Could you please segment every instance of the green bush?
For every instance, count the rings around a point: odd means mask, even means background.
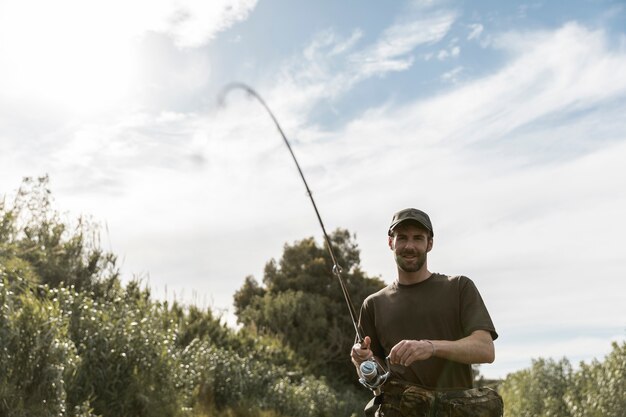
[[[81,360],[67,332],[67,322],[61,311],[57,300],[40,300],[19,286],[10,284],[5,273],[0,269],[0,415],[9,417],[28,416],[66,416],[87,417],[92,415],[88,404],[72,404],[67,398],[68,387],[72,385],[75,371],[80,366]]]
[[[343,399],[323,381],[294,371],[290,369],[254,359],[252,355],[242,357],[235,352],[217,348],[205,342],[196,340],[183,351],[181,364],[186,371],[185,379],[189,384],[187,389],[194,390],[195,405],[204,410],[230,408],[272,410],[284,416],[295,416],[318,417],[343,415],[350,416],[355,408],[361,407],[360,400],[349,394]]]
[[[339,394],[322,379],[304,375],[299,366],[288,363],[290,354],[283,356],[275,339],[255,337],[246,331],[237,333],[216,322],[200,324],[199,321],[215,321],[210,314],[199,320],[197,312],[190,316],[181,308],[168,309],[166,303],[152,302],[147,291],[140,291],[137,283],[130,283],[117,299],[96,299],[92,293],[79,292],[72,288],[26,287],[9,283],[5,275],[0,292],[1,311],[0,318],[0,416],[23,416],[170,416],[221,415],[225,412],[234,416],[290,416],[313,417],[351,415],[363,405],[362,397],[348,389]],[[228,347],[220,347],[210,338],[211,332],[201,332],[184,346],[178,342],[180,335],[187,335],[190,322],[197,328],[218,328],[225,338],[239,341]]]
[[[73,385],[69,387],[68,394],[74,404],[89,400],[96,413],[106,416],[137,416],[175,416],[180,414],[180,400],[175,382],[177,365],[175,359],[175,327],[164,327],[162,319],[162,311],[159,306],[137,292],[137,283],[130,283],[123,296],[110,301],[93,299],[82,293],[73,292],[64,288],[50,290],[51,295],[62,300],[64,312],[71,318],[71,335],[81,362],[76,371]]]

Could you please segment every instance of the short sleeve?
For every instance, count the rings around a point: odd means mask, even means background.
[[[490,332],[493,340],[497,340],[498,336],[490,316],[481,296],[478,290],[472,280],[466,277],[462,277],[460,297],[460,313],[462,329],[465,336],[469,336],[473,332],[477,330],[485,330]]]
[[[375,309],[371,298],[366,298],[361,307],[359,318],[359,326],[363,333],[363,337],[369,336],[371,340],[370,348],[376,357],[385,358],[386,354],[383,349],[376,330],[375,313]]]

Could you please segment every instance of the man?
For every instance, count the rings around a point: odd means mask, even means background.
[[[470,390],[473,386],[471,363],[493,363],[495,356],[493,340],[498,336],[489,314],[477,289],[469,278],[462,276],[451,277],[428,271],[427,256],[433,246],[433,229],[429,216],[422,211],[412,208],[398,211],[393,217],[388,233],[388,244],[394,255],[397,266],[397,280],[369,297],[362,304],[359,323],[365,336],[363,342],[354,346],[350,356],[357,369],[363,361],[373,359],[383,365],[387,357],[391,373],[390,381],[382,386],[383,395],[376,402],[382,403],[377,415],[436,415],[431,413],[445,401],[437,392]],[[401,410],[400,404],[414,403],[418,401],[424,404],[414,406],[422,411]],[[467,391],[468,395],[474,395],[476,391]]]

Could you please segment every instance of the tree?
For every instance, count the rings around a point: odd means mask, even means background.
[[[581,362],[578,370],[574,371],[568,360],[564,358],[557,362],[551,359],[533,359],[531,367],[508,375],[501,385],[499,390],[504,400],[506,417],[540,417],[544,416],[571,417],[622,417],[626,408],[626,350],[626,341],[620,344],[612,343],[613,350],[602,362],[595,359],[589,364]]]
[[[514,417],[571,417],[564,397],[571,382],[572,376],[572,368],[570,362],[564,358],[557,362],[551,359],[537,359],[532,361],[531,368],[516,372],[507,376],[500,389],[504,402],[507,416]]]
[[[581,363],[580,368],[576,373],[569,388],[566,398],[572,417],[622,417],[626,408],[626,341],[619,344],[614,342],[612,345],[613,349],[603,362],[594,359],[590,364]]]
[[[280,261],[270,260],[264,267],[263,287],[252,277],[247,277],[242,287],[235,293],[234,302],[238,321],[245,326],[255,328],[258,332],[276,335],[307,362],[309,369],[316,374],[326,376],[332,381],[343,383],[356,380],[354,369],[349,359],[349,352],[354,341],[355,333],[341,289],[332,272],[333,264],[326,247],[320,246],[310,237],[286,246]],[[382,288],[384,284],[381,279],[367,276],[360,268],[360,252],[353,236],[346,230],[338,229],[331,234],[330,238],[334,251],[343,270],[342,276],[357,310],[366,296]]]
[[[99,247],[97,227],[91,224],[85,218],[79,218],[74,228],[61,220],[58,212],[52,209],[52,199],[49,187],[48,175],[34,179],[29,177],[24,178],[15,198],[11,204],[7,204],[5,199],[0,200],[0,262],[11,279],[20,279],[39,284],[47,284],[55,288],[63,283],[68,286],[73,285],[78,289],[92,290],[101,295],[119,289],[119,271],[116,265],[116,258],[113,254],[105,252]]]

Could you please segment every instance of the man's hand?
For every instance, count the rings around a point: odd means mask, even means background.
[[[369,336],[366,336],[362,343],[357,343],[353,345],[351,352],[351,357],[352,361],[357,368],[363,362],[370,359],[374,356],[372,351],[370,350],[370,346],[371,340]]]
[[[425,360],[431,358],[435,353],[435,349],[432,342],[423,340],[402,340],[392,348],[389,355],[390,364],[398,364],[404,366],[409,366],[414,362],[420,360]]]

